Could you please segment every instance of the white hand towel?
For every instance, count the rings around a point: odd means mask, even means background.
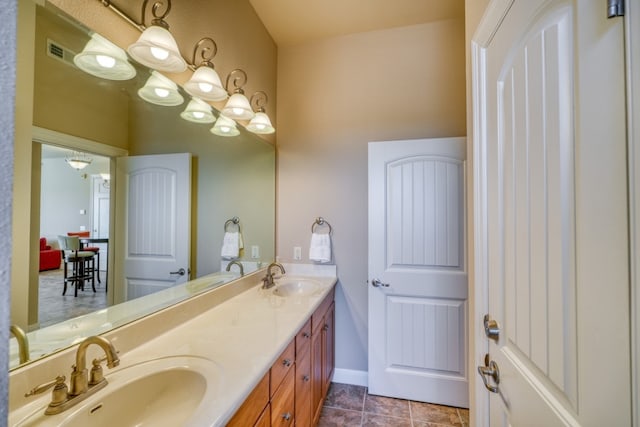
[[[238,231],[234,232],[225,232],[221,253],[222,259],[234,259],[239,257],[239,253],[243,246],[243,242],[242,235]]]
[[[329,263],[331,260],[331,242],[330,235],[326,234],[312,233],[312,234],[309,252],[309,260],[324,263]]]

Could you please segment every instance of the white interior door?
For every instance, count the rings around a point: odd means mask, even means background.
[[[188,281],[190,260],[191,174],[191,155],[187,153],[174,154],[122,157],[117,159],[117,183],[118,203],[125,207],[121,211],[124,236],[123,243],[120,247],[124,256],[123,270],[117,283],[123,283],[121,299],[128,300],[149,294]]]
[[[629,282],[625,114],[622,20],[606,20],[605,2],[528,0],[493,2],[475,38],[476,124],[476,250],[477,322],[482,324],[485,312],[496,322],[491,340],[478,327],[475,356],[490,393],[479,379],[476,425],[513,426],[630,426]]]
[[[465,137],[405,141],[376,142],[369,144],[369,351],[369,393],[468,408],[467,342],[466,338],[467,312],[467,274],[465,258]]]

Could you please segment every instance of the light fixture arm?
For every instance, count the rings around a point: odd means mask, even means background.
[[[233,76],[233,93],[237,93],[244,94],[244,90],[242,88],[247,82],[248,79],[245,71],[241,69],[234,69],[227,75],[225,89],[230,93],[230,88],[229,81]]]
[[[250,103],[251,106],[255,112],[260,112],[265,113],[265,107],[268,103],[268,99],[267,94],[263,91],[257,91],[251,96]]]
[[[196,67],[199,65],[206,66],[211,68],[215,68],[211,60],[217,55],[217,45],[214,40],[208,37],[204,37],[197,42],[194,48],[192,60],[192,65]]]
[[[168,15],[171,9],[171,0],[158,0],[153,3],[151,11],[153,18],[150,24],[160,26],[168,30],[169,26],[164,20]],[[143,0],[141,13],[142,21],[142,25],[145,25],[145,20],[146,8],[149,0]],[[162,13],[163,8],[165,8],[164,13]]]

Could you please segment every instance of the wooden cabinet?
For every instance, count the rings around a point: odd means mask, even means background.
[[[310,427],[317,424],[322,406],[332,378],[335,364],[334,349],[334,290],[332,290],[297,334],[243,404],[227,426],[242,427],[250,426],[261,427],[275,426],[280,427]]]
[[[312,340],[311,347],[312,381],[312,403],[313,425],[317,424],[319,419],[323,403],[329,388],[334,371],[335,361],[334,303],[333,298],[333,291],[321,304],[317,310],[312,314]]]
[[[268,371],[267,373],[262,379],[242,405],[234,415],[227,426],[238,427],[245,427],[255,425],[265,425],[257,423],[264,417],[265,412],[269,413],[269,409],[268,405],[270,396],[269,392],[270,376]],[[267,417],[268,423],[270,420],[270,416]]]
[[[296,374],[295,383],[295,407],[296,427],[309,427],[312,425],[313,415],[311,411],[311,380],[312,376],[311,367],[311,318],[296,336],[296,366],[295,370]]]

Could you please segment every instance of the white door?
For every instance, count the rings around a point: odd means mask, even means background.
[[[485,375],[478,376],[476,425],[505,426],[630,426],[630,377],[628,243],[623,37],[622,19],[607,20],[605,1],[529,1],[494,2],[475,36],[475,108],[476,250],[476,362]],[[488,324],[492,337],[488,339],[482,327],[485,312],[498,324]]]
[[[100,175],[92,175],[92,226],[91,237],[96,238],[109,238],[110,196],[110,190],[109,181],[105,181]],[[106,271],[107,267],[107,245],[104,243],[93,243],[89,246],[98,246],[101,252],[99,270]]]
[[[187,153],[174,154],[122,157],[117,159],[117,181],[118,203],[124,204],[124,209],[120,211],[122,215],[124,238],[119,240],[125,242],[120,247],[124,256],[123,270],[117,283],[123,283],[121,299],[128,300],[149,294],[188,281],[190,261],[191,161],[191,155]]]
[[[369,393],[468,408],[467,341],[467,274],[465,258],[465,137],[403,141],[369,143],[369,287],[368,291],[369,357]]]

